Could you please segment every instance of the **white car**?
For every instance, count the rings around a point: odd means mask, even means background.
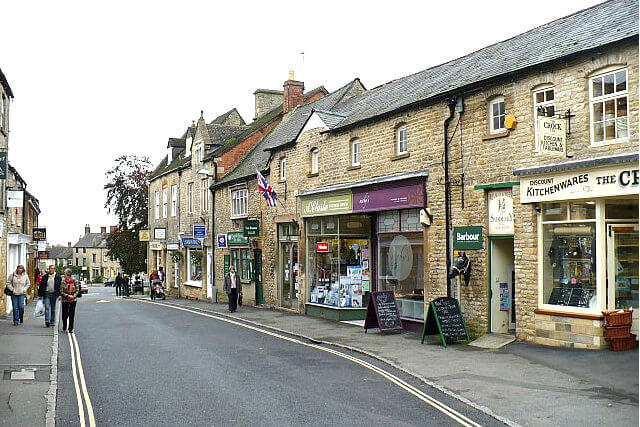
[[[89,288],[88,284],[86,280],[81,280],[80,283],[80,292],[86,294],[88,294]]]

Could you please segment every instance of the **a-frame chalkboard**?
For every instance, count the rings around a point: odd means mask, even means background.
[[[469,343],[470,340],[458,301],[450,297],[442,297],[434,300],[430,303],[426,320],[423,329],[420,343],[424,343],[425,335],[440,335],[444,347],[446,347],[446,339],[456,340],[464,337]]]
[[[386,291],[371,292],[369,302],[367,308],[364,326],[365,334],[369,328],[379,328],[381,332],[392,330],[402,330],[402,324],[397,305],[394,290],[384,290]]]

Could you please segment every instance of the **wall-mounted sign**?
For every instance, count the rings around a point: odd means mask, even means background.
[[[47,243],[44,241],[41,241],[37,242],[37,251],[39,251],[43,252],[47,250]]]
[[[7,177],[7,151],[0,151],[0,179],[6,179]]]
[[[370,187],[355,189],[353,191],[353,212],[361,212],[421,207],[425,206],[425,195],[424,180],[400,183],[388,184],[382,184],[375,187]]]
[[[624,165],[617,165],[606,168],[601,168],[594,170],[586,170],[522,177],[520,183],[520,203],[528,203],[544,201],[591,198],[622,195],[637,195],[640,183],[640,175],[637,162]]]
[[[46,228],[33,228],[32,233],[32,240],[35,241],[45,241],[46,239]]]
[[[235,231],[233,232],[228,232],[227,235],[227,243],[231,245],[232,244],[248,244],[248,238],[244,236],[244,232],[242,231]]]
[[[218,234],[217,237],[217,244],[218,248],[226,248],[227,246],[227,235],[225,234]]]
[[[204,239],[206,236],[206,225],[202,224],[197,224],[199,225],[193,225],[193,234],[194,238]]]
[[[510,235],[514,234],[513,201],[511,188],[507,188],[505,189],[499,189],[488,191],[487,195],[488,199],[488,235]]]
[[[566,120],[552,117],[538,117],[538,133],[538,146],[540,154],[552,155],[562,157],[566,157]]]
[[[162,248],[162,243],[160,242],[150,242],[149,245],[149,249],[155,251],[160,251],[164,248]]]
[[[254,237],[259,236],[259,224],[260,224],[258,220],[244,220],[243,227],[243,231],[245,236],[248,237]]]
[[[6,193],[7,195],[7,207],[12,208],[22,208],[24,205],[24,191],[21,189],[8,189]]]
[[[453,245],[454,249],[463,250],[477,250],[483,248],[482,226],[467,226],[465,227],[454,227],[453,232]]]
[[[179,243],[175,242],[169,242],[166,244],[167,250],[179,250]]]
[[[331,193],[323,195],[311,196],[302,198],[302,216],[305,217],[330,215],[339,214],[351,213],[353,206],[352,201],[353,201],[351,192],[346,192],[342,193]]]
[[[166,228],[154,228],[154,240],[165,240],[166,238]]]
[[[328,253],[330,250],[330,243],[328,242],[317,242],[317,247],[316,252],[321,253]]]
[[[147,242],[150,241],[151,234],[150,230],[140,230],[139,233],[139,241],[143,242]]]
[[[182,238],[182,246],[185,248],[200,248],[201,246],[200,240],[196,238],[190,238],[184,237],[186,238]]]
[[[40,259],[50,259],[50,251],[38,251],[37,254],[37,258]]]

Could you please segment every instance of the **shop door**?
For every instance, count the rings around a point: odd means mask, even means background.
[[[299,270],[297,256],[298,256],[297,243],[281,243],[281,268],[282,298],[281,302],[282,306],[292,308],[297,307],[298,275]]]
[[[509,238],[506,239],[490,239],[490,267],[491,271],[490,284],[490,300],[491,328],[490,332],[497,333],[507,333],[511,330],[515,330],[515,281],[514,272],[513,239]]]
[[[608,310],[633,308],[633,323],[632,330],[634,334],[638,335],[638,328],[639,288],[638,284],[639,276],[639,247],[638,224],[610,224],[607,228],[607,270],[608,292]]]
[[[206,285],[207,298],[212,298],[213,292],[212,293],[213,288],[212,273],[212,249],[207,247],[207,251],[206,278],[207,276]]]
[[[260,250],[256,250],[254,254],[254,273],[253,275],[255,279],[255,296],[256,306],[264,303],[263,291],[262,270],[262,254]]]

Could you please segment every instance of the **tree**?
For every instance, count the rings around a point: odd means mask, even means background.
[[[115,231],[107,237],[108,255],[119,260],[121,266],[125,273],[132,274],[146,270],[146,243],[138,240],[139,231],[148,227],[148,184],[151,165],[149,158],[132,155],[124,155],[115,159],[115,165],[106,173],[107,183],[103,188],[108,191],[105,207],[109,213],[115,214],[118,218],[118,225]]]

